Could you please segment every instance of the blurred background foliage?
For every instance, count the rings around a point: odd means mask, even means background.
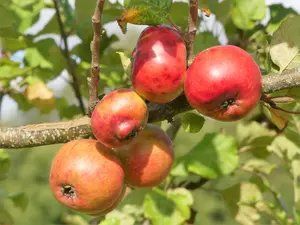
[[[298,179],[300,175],[300,117],[295,115],[283,115],[271,112],[259,105],[254,112],[242,121],[229,123],[223,123],[204,118],[194,111],[177,116],[182,120],[182,126],[174,142],[176,154],[176,162],[169,178],[160,186],[152,190],[140,189],[130,192],[117,209],[102,219],[101,225],[158,224],[170,225],[185,224],[192,215],[195,224],[213,225],[292,224],[300,224],[300,187]],[[70,119],[83,115],[78,98],[74,93],[74,76],[78,81],[80,94],[85,108],[87,104],[88,89],[86,79],[89,73],[91,57],[89,45],[92,38],[91,16],[95,6],[95,0],[75,1],[59,0],[59,8],[68,42],[67,57],[53,2],[38,0],[0,0],[0,76],[1,126],[12,126]],[[267,5],[264,0],[201,0],[199,8],[209,8],[213,14],[208,18],[201,12],[199,16],[200,21],[195,43],[195,52],[199,52],[211,46],[228,43],[237,45],[247,50],[255,59],[265,74],[272,72],[283,72],[300,66],[300,18],[295,9],[288,8],[281,4]],[[30,225],[34,224],[56,225],[60,224],[85,225],[93,219],[71,211],[62,206],[53,198],[48,185],[48,175],[52,158],[61,145],[53,145],[27,149],[8,150],[0,149],[0,224]],[[115,21],[122,13],[123,6],[118,2],[106,1],[103,16],[104,31],[101,46],[101,58],[100,91],[106,93],[117,87],[132,87],[128,77],[129,59],[139,34],[145,26],[129,25],[126,36],[122,34]],[[170,11],[170,18],[184,30],[187,26],[189,8],[187,2],[173,2]],[[274,93],[273,96],[288,96],[293,98],[296,102],[281,105],[287,109],[299,110],[300,88]],[[186,189],[184,185],[200,181],[200,177],[213,180],[208,181],[202,187],[191,190]],[[297,50],[291,56],[291,52],[279,42],[291,42]],[[280,128],[288,120],[290,125],[281,133]],[[163,121],[160,125],[165,129],[170,125]]]

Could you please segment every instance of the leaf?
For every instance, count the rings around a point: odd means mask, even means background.
[[[73,119],[76,115],[81,114],[81,111],[79,107],[75,105],[69,105],[68,101],[64,98],[56,98],[55,101],[55,107],[59,112],[60,118],[63,119],[67,118],[68,119]]]
[[[114,218],[107,218],[99,223],[99,225],[121,225],[121,220],[117,218],[113,217]]]
[[[55,108],[55,99],[53,91],[48,88],[44,82],[39,81],[29,85],[28,86],[26,89],[24,94],[28,101],[36,107],[44,112],[48,112]]]
[[[17,20],[16,16],[13,11],[8,8],[8,7],[1,4],[0,5],[0,29],[5,28],[13,27],[15,23]]]
[[[281,4],[273,4],[269,7],[270,9],[270,17],[271,17],[268,23],[266,30],[269,34],[273,34],[278,28],[285,19],[291,15],[297,15],[297,12],[292,8],[286,8]]]
[[[291,160],[298,154],[300,154],[300,150],[298,146],[287,138],[286,136],[282,135],[276,137],[270,146],[268,146],[268,150],[275,153],[276,154],[281,158],[286,158],[287,160]]]
[[[182,30],[184,30],[186,29],[188,24],[189,6],[187,3],[188,2],[173,2],[170,11],[170,17],[177,25],[181,27]],[[196,45],[196,42],[195,43]]]
[[[273,170],[273,169],[277,167],[275,164],[271,164],[265,160],[254,158],[252,158],[245,163],[242,168],[248,171],[253,172],[257,171],[261,173],[270,174]]]
[[[6,225],[4,224],[10,225],[8,224],[13,224],[13,219],[9,212],[8,211],[4,209],[2,205],[0,205],[1,208],[0,213],[0,224]]]
[[[8,195],[8,199],[9,197],[13,202],[15,206],[20,208],[23,211],[25,211],[27,207],[29,202],[29,198],[22,192],[23,193],[19,192],[21,193],[12,193]]]
[[[258,216],[257,211],[249,205],[254,205],[262,200],[262,194],[257,185],[252,183],[246,182],[242,182],[226,189],[221,192],[222,197],[230,212],[233,217],[242,224],[255,224],[254,221],[258,220]]]
[[[10,51],[14,52],[19,50],[24,49],[27,47],[26,38],[23,36],[19,36],[18,38],[2,37],[0,41],[3,47],[6,51]]]
[[[265,17],[267,8],[266,4],[264,0],[250,0],[252,1],[246,0],[234,0],[233,3],[233,7],[231,11],[231,14],[233,22],[237,27],[243,30],[249,30],[254,28],[256,24],[257,21],[261,20]]]
[[[126,33],[127,29],[127,23],[135,24],[140,25],[159,25],[163,23],[166,18],[167,20],[172,4],[172,0],[142,0],[144,1],[136,0],[126,1],[125,7],[121,15],[117,20],[119,26],[124,34]]]
[[[18,66],[14,65],[1,65],[0,63],[0,75],[1,79],[7,79],[11,80],[15,78],[20,76],[28,74],[26,73],[32,70],[30,69],[32,68],[19,68]]]
[[[294,179],[293,178],[294,190],[294,202],[296,203],[300,203],[300,172],[300,161],[298,158],[297,160],[293,160],[291,163],[291,168]]]
[[[197,33],[194,45],[195,52],[200,52],[210,47],[215,46],[220,44],[217,37],[214,37],[212,33],[210,32],[202,32],[198,34]]]
[[[185,220],[189,218],[190,214],[190,210],[189,207],[193,202],[191,194],[187,190],[181,189],[177,189],[170,191],[166,193],[162,191],[157,189],[153,189],[153,191],[145,196],[144,205],[145,217],[151,220],[152,224],[155,225],[161,224],[168,225],[178,225],[182,224]]]
[[[267,150],[267,146],[271,144],[274,139],[276,135],[276,132],[268,129],[257,122],[251,121],[253,122],[248,122],[238,123],[236,128],[236,132],[239,149],[246,149],[252,153],[254,155],[258,157],[266,157],[268,154]]]
[[[205,120],[203,117],[198,114],[194,113],[185,113],[181,118],[181,122],[182,126],[186,132],[193,133],[197,133],[200,131],[204,124]]]
[[[284,71],[288,67],[292,69],[289,65],[293,62],[295,58],[300,52],[300,41],[298,37],[300,36],[300,16],[296,16],[288,18],[282,22],[279,28],[275,31],[273,36],[271,40],[270,49],[270,55],[272,60],[280,69],[280,73]],[[296,65],[293,66],[296,67]]]
[[[222,23],[222,24],[226,24],[227,22],[230,18],[230,13],[232,6],[232,4],[233,0],[223,0],[223,1],[218,3],[216,6],[215,12],[214,10],[213,13],[215,13],[216,17],[216,19]]]
[[[220,176],[227,175],[231,173],[238,165],[239,158],[237,151],[237,144],[235,140],[232,136],[214,133],[209,133],[211,134],[206,134],[202,140],[186,155],[179,159],[179,162],[184,164],[187,169],[187,171],[201,176],[202,177],[210,179],[214,179]]]
[[[2,149],[0,149],[0,181],[5,179],[7,178],[7,174],[9,170],[10,166],[10,160],[8,154]]]
[[[42,68],[46,68],[50,69],[54,67],[53,66],[46,58],[44,58],[38,50],[39,49],[33,48],[27,48],[25,51],[24,59],[25,59],[27,65],[31,67],[38,67],[38,66]]]
[[[120,58],[123,68],[124,71],[127,75],[129,78],[131,75],[131,61],[129,57],[127,56],[122,52],[117,52],[115,53],[119,54]]]
[[[270,107],[268,107],[268,109],[271,115],[272,121],[277,127],[280,130],[284,130],[284,128],[286,128],[288,124],[288,118],[287,114],[281,111],[274,109]]]

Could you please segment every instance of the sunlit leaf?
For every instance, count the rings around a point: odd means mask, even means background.
[[[273,62],[280,68],[280,72],[282,72],[289,66],[289,69],[292,69],[290,65],[294,60],[296,56],[300,53],[300,41],[298,37],[300,36],[300,16],[294,16],[288,18],[282,22],[279,28],[275,31],[273,36],[271,40],[270,54]],[[292,64],[295,66],[296,68],[296,64]]]
[[[52,110],[55,106],[55,99],[53,91],[48,88],[45,83],[41,82],[35,82],[35,83],[28,85],[28,86],[25,91],[25,96],[31,104],[32,104],[39,109],[45,112],[48,112]]]
[[[268,109],[271,115],[272,120],[274,124],[278,127],[279,130],[282,130],[287,127],[288,123],[288,118],[287,114],[279,110],[274,109],[270,107]]]
[[[169,16],[169,12],[172,4],[172,0],[142,0],[144,1],[136,0],[132,0],[125,3],[125,8],[122,13],[120,17],[117,21],[123,33],[126,33],[127,29],[127,23],[142,25],[158,25],[163,23],[165,19]]]
[[[252,158],[245,163],[242,168],[248,171],[252,172],[256,172],[256,171],[261,173],[270,174],[277,166],[268,162],[265,160],[254,158]]]
[[[233,3],[233,7],[231,13],[232,19],[235,25],[239,28],[243,30],[249,30],[254,28],[256,24],[257,21],[261,20],[265,17],[266,13],[266,4],[264,0],[250,0],[252,1],[246,0],[234,0]]]
[[[255,156],[260,157],[266,157],[268,154],[267,150],[267,146],[271,144],[276,135],[276,132],[268,129],[257,122],[251,121],[253,122],[249,122],[239,123],[238,124],[236,128],[237,139],[240,151],[241,150],[246,150],[252,152]]]
[[[196,174],[206,178],[213,179],[225,175],[229,174],[237,167],[239,159],[237,152],[237,144],[235,140],[232,136],[225,135],[221,134],[212,133],[206,134],[202,140],[186,155],[179,159],[179,164],[182,163],[184,164],[188,172]]]
[[[288,16],[293,15],[297,15],[297,12],[292,8],[286,8],[281,4],[272,4],[274,5],[270,5],[270,17],[271,17],[269,21],[266,29],[268,33],[272,34],[277,30],[280,25]]]
[[[162,191],[157,189],[153,189],[151,193],[147,194],[144,201],[144,205],[145,217],[151,220],[154,225],[164,224],[165,225],[178,225],[182,224],[185,220],[189,218],[190,214],[190,209],[189,207],[193,202],[191,194],[186,190],[176,190],[170,191],[166,193]]]
[[[270,146],[268,146],[268,150],[278,155],[279,157],[289,159],[287,160],[291,160],[298,154],[300,154],[300,150],[298,146],[287,138],[286,136],[282,135],[276,137]]]

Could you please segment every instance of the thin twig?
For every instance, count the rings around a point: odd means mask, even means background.
[[[189,0],[189,5],[190,3],[189,10],[189,19],[188,30],[187,47],[188,55],[187,59],[189,63],[192,60],[194,52],[194,44],[195,36],[197,31],[198,15],[198,0]]]
[[[67,39],[68,37],[65,31],[64,26],[59,9],[59,0],[53,0],[54,5],[56,12],[57,20],[59,25],[61,36],[63,40],[64,44],[63,54],[66,59],[68,67],[68,69],[67,69],[72,78],[72,82],[71,84],[74,91],[76,97],[79,103],[79,106],[81,111],[84,116],[85,114],[85,109],[81,93],[80,88],[79,82],[75,72],[75,67],[74,60],[71,59],[69,48]]]
[[[91,74],[88,80],[89,90],[89,96],[88,115],[90,116],[98,100],[98,88],[99,84],[100,64],[100,45],[102,37],[102,28],[101,17],[104,6],[105,0],[97,0],[96,7],[94,13],[92,17],[93,30],[94,34],[93,39],[91,43],[91,54],[92,58],[91,67]]]

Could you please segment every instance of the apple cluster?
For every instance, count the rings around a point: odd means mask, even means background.
[[[187,69],[187,51],[185,41],[177,30],[165,25],[160,26],[149,26],[140,35],[132,55],[131,79],[133,90],[121,88],[106,94],[96,106],[91,116],[91,128],[95,139],[84,139],[71,141],[63,145],[56,154],[52,162],[49,179],[50,186],[54,196],[57,200],[68,208],[94,216],[104,215],[118,206],[126,191],[126,187],[141,188],[157,186],[163,182],[169,174],[174,160],[174,154],[172,141],[160,127],[148,123],[148,109],[145,100],[160,104],[170,102],[184,93],[191,106],[205,116],[222,121],[234,121],[242,118],[254,108],[261,96],[261,75],[259,67],[248,53],[240,48],[228,45],[211,47],[199,53]]]

